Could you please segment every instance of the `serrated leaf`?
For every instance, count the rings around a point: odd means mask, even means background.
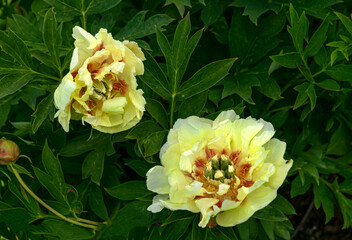
[[[144,178],[146,178],[146,173],[147,173],[149,169],[151,169],[154,165],[149,163],[145,161],[137,160],[133,160],[128,162],[124,165],[130,166],[129,167],[132,169],[140,176]]]
[[[219,0],[206,0],[205,3],[206,1],[205,7],[202,8],[201,15],[201,20],[203,21],[205,29],[214,23],[215,23],[222,14],[225,9]]]
[[[193,221],[193,217],[189,217],[191,218],[186,218],[166,227],[165,231],[163,231],[162,235],[162,239],[176,240],[180,239],[187,230],[189,226],[192,222]]]
[[[287,219],[285,215],[279,210],[278,209],[271,206],[266,206],[266,207],[254,213],[253,217],[256,218],[265,220],[270,221],[282,221]]]
[[[347,198],[345,195],[340,192],[339,191],[339,187],[337,181],[337,179],[335,179],[334,183],[331,185],[333,186],[335,190],[334,193],[343,216],[344,222],[342,229],[344,229],[352,226],[352,199]]]
[[[151,193],[147,189],[145,181],[130,181],[118,185],[111,188],[105,189],[110,195],[121,200],[134,200],[144,196]]]
[[[287,26],[287,30],[291,36],[293,41],[293,43],[296,49],[299,53],[302,53],[303,49],[303,41],[306,35],[308,25],[308,21],[306,17],[304,11],[299,18],[297,13],[292,4],[290,4],[290,15],[291,23],[290,21],[291,26]]]

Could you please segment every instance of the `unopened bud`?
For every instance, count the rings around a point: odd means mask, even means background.
[[[16,143],[10,140],[8,140],[4,138],[0,139],[0,163],[1,165],[5,165],[18,159],[20,152],[20,151]]]

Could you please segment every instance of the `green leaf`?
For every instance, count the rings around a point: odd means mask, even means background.
[[[209,88],[213,86],[227,75],[229,71],[236,59],[226,59],[211,63],[199,70],[189,79],[181,85],[179,92],[177,94],[178,99],[186,99],[204,91]]]
[[[65,187],[64,175],[62,171],[60,162],[59,162],[58,158],[56,158],[46,142],[45,143],[42,154],[42,159],[46,172],[52,176],[54,181],[58,184],[59,189],[64,189]]]
[[[298,91],[298,95],[295,102],[294,106],[294,110],[303,105],[308,98],[308,89],[310,86],[310,84],[308,83],[304,83],[302,84],[293,88],[297,91]]]
[[[347,197],[340,192],[339,191],[339,187],[337,181],[337,179],[335,179],[334,183],[331,185],[333,186],[335,190],[334,193],[343,216],[344,222],[342,229],[345,229],[352,226],[352,199],[347,198]]]
[[[153,118],[165,129],[169,128],[168,127],[168,119],[166,111],[162,104],[158,101],[148,98],[150,99],[147,99],[146,109],[152,117]]]
[[[56,184],[55,180],[51,176],[40,169],[34,166],[33,167],[34,173],[38,180],[48,191],[53,198],[61,202],[65,202],[65,197],[62,192],[60,186],[56,185]]]
[[[326,219],[325,223],[328,223],[334,215],[334,197],[332,193],[325,184],[315,184],[313,185],[314,201],[316,209],[319,209],[322,204],[326,217]]]
[[[243,240],[249,240],[256,239],[258,234],[258,226],[257,221],[253,218],[251,218],[245,222],[238,225],[237,226],[238,232],[239,230],[240,239]]]
[[[347,153],[350,149],[351,143],[351,137],[346,128],[344,124],[341,123],[337,130],[335,131],[330,140],[326,153],[332,155],[342,156]]]
[[[254,213],[253,217],[259,219],[270,221],[280,221],[287,220],[286,216],[279,210],[278,209],[271,206],[266,206],[266,207]]]
[[[178,221],[175,223],[171,225],[168,225],[161,235],[162,239],[176,240],[181,239],[181,238],[183,235],[185,233],[192,222],[193,221],[193,217],[189,217],[191,218],[188,218]]]
[[[50,94],[41,101],[38,105],[35,112],[33,113],[32,130],[34,134],[42,124],[49,114],[53,111],[54,111],[53,98],[53,94],[54,93]]]
[[[327,38],[327,34],[329,23],[328,19],[327,21],[329,15],[327,15],[324,20],[319,27],[314,33],[312,37],[310,39],[305,49],[304,50],[303,54],[305,57],[306,58],[316,55],[320,49],[323,45]]]
[[[3,223],[8,226],[11,230],[16,231],[34,231],[35,227],[31,224],[29,224],[32,219],[30,215],[25,209],[21,208],[16,208],[11,206],[6,203],[2,202],[0,202],[0,222]]]
[[[137,160],[133,160],[128,162],[124,165],[126,165],[132,169],[140,176],[144,178],[146,178],[146,174],[154,165],[149,163],[145,161]]]
[[[291,69],[297,68],[297,63],[300,63],[301,61],[300,56],[301,55],[296,52],[289,52],[291,53],[287,53],[271,56],[269,57],[275,62],[276,62],[282,66],[288,68],[293,68]]]
[[[147,189],[145,181],[130,181],[118,185],[111,188],[105,189],[110,195],[121,200],[134,200],[144,196],[151,193]]]
[[[202,8],[201,15],[201,20],[203,21],[205,29],[214,23],[215,23],[222,14],[225,9],[219,0],[205,0],[206,4],[205,7]]]
[[[2,58],[0,58],[0,75],[9,74],[25,74],[30,72],[29,69],[23,66],[18,65],[12,61],[7,60]]]
[[[185,6],[191,7],[191,5],[190,0],[166,0],[165,5],[168,5],[173,4],[177,7],[179,14],[180,12],[181,17],[183,17],[185,9]]]
[[[286,198],[279,194],[278,194],[276,198],[274,200],[270,205],[274,208],[279,210],[285,214],[286,215],[288,215],[297,214],[294,207]]]
[[[299,195],[301,195],[305,193],[310,187],[311,185],[311,181],[305,181],[303,185],[300,179],[300,176],[296,176],[296,178],[292,181],[291,188],[291,193],[290,191],[291,198],[293,198]]]
[[[16,92],[22,88],[30,82],[34,77],[34,75],[30,74],[25,74],[23,75],[7,75],[1,78],[0,81],[0,87],[1,85],[0,92],[0,99],[5,97]]]
[[[2,51],[3,51],[15,59],[20,65],[24,66],[29,67],[32,65],[32,61],[31,56],[26,45],[13,31],[9,30],[5,33],[4,31],[0,31],[0,46],[2,47]]]
[[[143,139],[144,155],[146,157],[152,156],[153,155],[159,152],[164,139],[167,132],[168,131],[164,130],[162,131],[154,132],[149,135],[146,139]]]
[[[327,79],[315,84],[321,88],[328,90],[335,91],[339,90],[340,88],[339,84],[335,81],[331,79]]]
[[[297,13],[292,4],[290,4],[290,13],[291,23],[290,21],[291,26],[287,26],[287,30],[291,36],[293,41],[293,43],[296,49],[299,53],[302,53],[303,49],[303,41],[306,35],[307,30],[308,26],[308,21],[306,17],[304,11],[299,18]]]
[[[139,226],[146,226],[150,224],[151,218],[151,212],[147,211],[147,206],[145,202],[141,201],[134,201],[125,205],[122,209],[118,211],[111,225],[107,228],[103,234],[103,238],[114,239],[120,239],[116,236],[125,236],[127,239],[127,235],[135,228]],[[149,205],[149,201],[147,204]]]
[[[260,86],[259,91],[262,93],[266,96],[275,100],[279,100],[281,97],[281,91],[280,87],[276,81],[276,80],[270,77],[259,77],[260,82]]]
[[[178,115],[178,118],[186,118],[193,115],[197,116],[201,112],[205,105],[207,100],[208,91],[204,91],[204,92],[198,94],[188,99],[187,99],[181,103],[180,108]]]
[[[150,121],[145,121],[140,123],[131,130],[126,137],[128,139],[137,139],[141,140],[147,138],[148,136],[154,132],[157,132],[162,130],[161,127],[154,122],[149,120]]]
[[[246,101],[251,104],[255,104],[251,97],[252,95],[252,87],[256,86],[260,86],[260,82],[256,75],[249,73],[242,73],[240,74],[239,74],[235,77],[228,77],[224,82],[224,89],[222,94],[222,98],[224,98],[234,93],[238,94],[240,97]]]
[[[342,14],[338,12],[334,12],[341,21],[351,35],[352,35],[352,23],[351,19]]]
[[[8,182],[8,187],[11,192],[20,200],[27,209],[31,212],[33,216],[39,216],[41,215],[41,211],[38,202],[30,195],[20,186],[20,188],[19,189],[13,181],[9,182],[11,181]]]
[[[316,167],[312,164],[308,164],[310,163],[306,164],[303,167],[304,172],[313,177],[317,184],[319,185],[319,173]]]
[[[223,227],[216,226],[216,228],[222,235],[226,237],[226,239],[231,240],[238,240],[238,239],[233,229],[234,228],[226,227],[227,228]]]
[[[58,21],[64,21],[64,22],[72,20],[75,16],[81,16],[84,18],[89,15],[101,13],[108,10],[112,8],[121,2],[121,0],[96,0],[86,1],[78,2],[67,0],[43,0],[55,8],[56,16]]]
[[[307,90],[307,94],[310,100],[311,106],[311,111],[315,108],[316,102],[316,98],[317,98],[314,86],[312,83],[308,88]]]
[[[8,118],[11,107],[11,103],[9,103],[11,102],[0,105],[0,113],[1,111],[0,120],[0,130],[1,128],[6,122]]]
[[[99,132],[93,132],[92,136],[86,135],[80,136],[71,140],[63,147],[59,153],[62,156],[68,157],[72,157],[77,156],[83,153],[96,149],[105,149],[109,146],[111,145],[111,134],[106,134]]]
[[[53,9],[49,9],[46,14],[44,18],[43,29],[43,38],[44,44],[45,44],[52,59],[60,73],[61,73],[61,64],[60,60],[59,51],[61,40],[61,35],[59,31],[58,32],[57,24],[55,16]]]
[[[102,151],[97,149],[91,152],[86,156],[82,165],[82,178],[85,179],[89,177],[91,177],[92,182],[97,183],[95,184],[100,185],[100,180],[102,176],[104,169],[105,151]]]
[[[273,11],[276,13],[280,10],[280,6],[274,4],[267,1],[257,0],[236,0],[235,2],[230,5],[232,6],[241,7],[245,7],[243,14],[244,16],[248,15],[250,19],[253,23],[257,25],[257,21],[259,17],[260,16],[265,13],[269,11]]]
[[[346,179],[346,180],[342,182],[339,186],[340,191],[341,191],[350,195],[352,195],[352,179]]]
[[[167,38],[157,27],[156,30],[156,34],[158,46],[159,46],[163,54],[167,60],[171,57],[171,46],[168,39]]]
[[[169,25],[174,19],[165,14],[157,14],[150,17],[146,20],[145,19],[147,12],[148,11],[140,11],[126,24],[124,28],[119,31],[114,37],[116,39],[123,40],[127,39],[129,40],[133,40],[141,38],[155,33],[155,28],[159,28],[162,32],[162,27],[165,26]]]
[[[109,217],[105,204],[103,197],[102,192],[99,187],[94,184],[90,184],[89,201],[89,205],[92,210],[96,215],[105,220],[108,220],[109,218]]]
[[[56,235],[61,239],[69,240],[90,239],[94,236],[94,234],[93,230],[76,226],[68,223],[64,221],[51,219],[49,220],[45,220],[42,224],[44,227],[50,229],[50,231]]]
[[[351,76],[352,74],[352,65],[348,65],[341,64],[337,65],[336,65],[326,70],[325,73],[334,79],[338,81],[347,81],[352,82]]]
[[[139,80],[140,79],[150,88],[156,93],[163,98],[167,100],[171,98],[171,93],[169,89],[169,85],[166,76],[164,72],[156,61],[150,53],[146,51],[145,53],[146,59],[146,61],[144,61],[145,68],[145,72],[143,76],[139,76]]]

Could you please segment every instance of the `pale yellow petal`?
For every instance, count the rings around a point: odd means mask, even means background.
[[[169,193],[170,187],[169,183],[168,182],[168,177],[166,173],[165,168],[161,166],[155,166],[148,171],[146,175],[147,177],[147,186],[148,190],[161,194],[165,194]]]

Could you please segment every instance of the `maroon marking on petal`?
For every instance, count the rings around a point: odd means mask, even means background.
[[[226,155],[227,155],[227,153],[226,149],[222,149],[224,150],[220,153]]]
[[[101,50],[104,49],[104,43],[103,42],[98,46],[97,50],[96,48],[92,55],[94,55],[96,52]]]
[[[73,76],[74,79],[78,73],[78,70],[75,71],[70,74]]]
[[[247,187],[251,187],[254,183],[254,181],[252,181],[244,180],[243,182],[243,186],[249,188]]]
[[[219,199],[219,200],[215,205],[219,207],[221,209],[223,201]]]
[[[191,173],[187,172],[184,172],[184,175],[190,178],[194,179],[194,178]]]
[[[121,95],[125,95],[128,89],[128,87],[127,83],[123,80],[118,80],[118,81],[113,83],[113,89],[114,91],[118,91]]]
[[[239,177],[244,179],[248,173],[252,165],[248,163],[247,164],[243,164],[239,166],[236,170],[236,175]]]
[[[216,154],[215,150],[206,148],[205,150],[207,159],[211,159],[212,157],[216,155]]]
[[[195,162],[195,166],[200,169],[204,168],[206,164],[206,161],[202,159],[197,159]]]

